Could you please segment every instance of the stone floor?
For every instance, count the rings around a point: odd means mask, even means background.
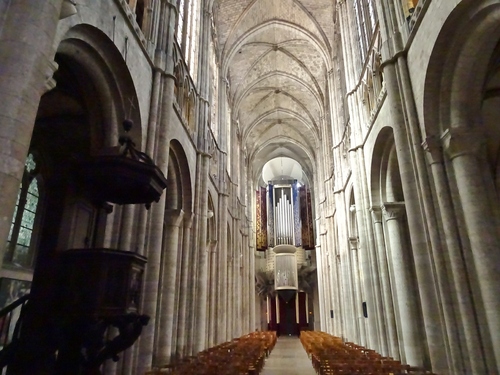
[[[283,336],[278,338],[277,342],[271,354],[265,363],[262,373],[262,375],[314,375],[316,374],[312,366],[311,362],[302,346],[299,338]]]

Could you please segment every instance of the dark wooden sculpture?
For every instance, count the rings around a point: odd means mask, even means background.
[[[148,155],[136,149],[134,143],[128,133],[134,124],[129,120],[124,120],[123,125],[126,134],[119,138],[119,146],[104,149],[96,156],[81,160],[77,164],[77,170],[81,177],[81,181],[85,189],[92,198],[97,201],[119,204],[145,204],[148,209],[153,201],[159,201],[161,195],[166,186],[166,179],[161,171]]]

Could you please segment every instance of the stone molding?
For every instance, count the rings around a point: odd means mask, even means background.
[[[386,221],[394,220],[398,220],[401,218],[405,211],[405,203],[403,202],[384,202],[384,204],[380,206],[382,210]]]
[[[456,128],[452,128],[446,130],[441,137],[443,148],[451,160],[452,160],[460,156],[469,155],[473,155],[477,156],[485,140],[484,135],[480,133],[477,129]]]
[[[184,211],[181,209],[165,209],[164,221],[167,226],[178,227],[180,227],[180,225],[184,216]]]
[[[382,223],[382,209],[381,207],[373,206],[369,208],[369,210],[371,213],[371,214],[374,224],[377,224]]]
[[[194,213],[190,212],[184,212],[183,219],[183,225],[185,229],[191,229],[193,224],[194,217],[195,217]]]
[[[430,136],[425,139],[425,141],[421,144],[424,151],[426,151],[426,157],[430,165],[444,162],[443,161],[443,149],[442,145],[437,137],[433,136]]]
[[[358,250],[359,241],[358,237],[349,237],[350,250]]]

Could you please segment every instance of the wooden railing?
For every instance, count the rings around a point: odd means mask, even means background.
[[[16,349],[19,338],[19,333],[22,322],[23,313],[23,309],[29,298],[29,294],[26,294],[1,310],[0,311],[0,343],[1,347],[0,354],[0,369],[8,365]]]

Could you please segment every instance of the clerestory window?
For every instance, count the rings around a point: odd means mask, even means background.
[[[176,33],[176,38],[177,42],[180,47],[189,70],[191,77],[195,83],[197,79],[198,59],[198,44],[199,24],[200,2],[199,0],[177,0],[178,14],[178,21]]]
[[[377,21],[377,15],[375,7],[375,0],[353,0],[353,6],[356,24],[356,34],[360,50],[361,64],[364,62],[371,44]]]

